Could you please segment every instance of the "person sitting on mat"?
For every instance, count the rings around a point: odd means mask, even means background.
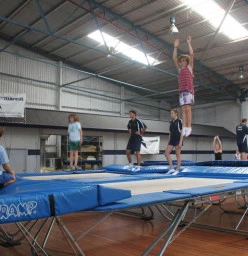
[[[178,109],[172,109],[171,112],[172,121],[170,122],[169,131],[169,142],[165,151],[165,156],[169,164],[170,168],[170,170],[166,173],[175,175],[179,173],[181,164],[181,149],[183,142],[182,125],[183,127],[182,121],[179,117],[179,113]],[[175,170],[173,166],[172,159],[170,155],[171,151],[175,148],[175,150],[177,161],[177,169]]]
[[[4,187],[8,185],[13,184],[16,180],[15,172],[12,169],[9,163],[9,160],[6,151],[3,146],[0,146],[0,166],[1,164],[4,170],[5,171],[0,170],[0,187]],[[1,126],[0,128],[0,139],[2,138],[4,131],[4,130]]]
[[[131,119],[128,123],[127,128],[128,128],[128,132],[130,135],[130,136],[126,149],[126,153],[129,164],[129,168],[131,168],[133,167],[132,163],[132,159],[131,154],[132,151],[136,153],[137,163],[138,168],[136,169],[138,170],[140,169],[141,161],[141,157],[140,152],[142,140],[142,134],[146,131],[147,127],[145,123],[139,119],[136,118],[136,111],[134,110],[130,110],[129,113],[129,115]]]
[[[220,139],[219,136],[215,136],[213,142],[213,148],[215,156],[215,160],[222,160],[222,144]]]
[[[175,63],[175,64],[179,71],[178,79],[179,85],[179,104],[182,109],[183,129],[182,134],[186,137],[190,135],[192,131],[192,111],[191,107],[194,103],[194,88],[193,79],[194,77],[193,72],[193,68],[194,54],[193,49],[191,45],[191,37],[189,36],[188,35],[187,42],[189,50],[189,55],[183,54],[179,56],[177,56],[177,48],[179,47],[179,43],[180,43],[179,39],[176,39],[174,43],[173,59]]]
[[[238,149],[241,155],[241,160],[247,160],[247,139],[246,137],[248,133],[247,120],[248,119],[244,118],[240,121],[242,122],[236,127],[237,141],[237,143]]]
[[[71,170],[80,169],[78,166],[78,151],[83,142],[83,134],[80,122],[79,121],[79,116],[76,114],[70,114],[68,118],[69,120],[68,132],[69,134],[69,140],[70,160],[70,168],[73,169]],[[73,163],[74,160],[74,165]]]

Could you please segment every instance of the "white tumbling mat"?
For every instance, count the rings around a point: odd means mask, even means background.
[[[132,181],[130,182],[117,182],[115,183],[101,184],[112,188],[126,189],[131,190],[132,195],[139,194],[144,194],[148,193],[161,192],[169,190],[178,190],[208,186],[223,184],[234,183],[232,182],[236,180],[224,179],[216,179],[196,178],[182,177],[176,178],[169,178],[153,180]]]
[[[124,175],[122,174],[104,173],[89,173],[85,174],[70,174],[54,175],[36,176],[29,176],[25,177],[26,179],[33,180],[45,180],[62,179],[83,179],[93,178],[93,179],[109,177],[120,177]]]

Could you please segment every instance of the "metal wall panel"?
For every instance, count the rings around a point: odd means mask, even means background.
[[[7,49],[14,54],[2,52],[0,55],[0,72],[7,74],[0,77],[0,92],[5,93],[26,93],[27,99],[26,107],[55,110],[58,109],[59,97],[60,94],[61,110],[72,112],[92,113],[96,114],[121,115],[123,105],[121,100],[121,88],[123,85],[99,78],[93,76],[83,72],[79,72],[75,70],[63,68],[62,71],[61,81],[60,80],[60,67],[53,65],[58,63],[47,59],[37,54],[13,45]],[[135,108],[143,118],[148,118],[159,119],[160,115],[159,110],[155,108],[150,108],[149,105],[158,107],[159,103],[155,101],[143,101],[147,106],[136,103],[125,102],[125,112],[128,116],[128,112],[131,108]],[[142,90],[139,95],[130,90],[128,86],[125,86],[124,98],[141,97]],[[65,85],[59,92],[58,85],[61,83],[64,85],[70,83],[67,88]],[[38,61],[37,60],[45,61],[51,63],[52,65]],[[2,47],[7,44],[2,41],[0,44]],[[21,56],[26,56],[25,58]],[[71,82],[78,81],[74,83]]]

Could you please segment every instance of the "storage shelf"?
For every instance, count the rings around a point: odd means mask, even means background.
[[[97,167],[93,165],[98,165],[98,169],[102,169],[102,145],[103,137],[101,136],[84,136],[83,139],[83,143],[80,147],[78,154],[79,157],[78,164],[82,169],[87,169],[87,170],[96,168]],[[63,164],[69,166],[69,149],[68,147],[69,143],[68,136],[62,136],[61,141],[61,152],[62,160]],[[90,156],[92,156],[97,159],[95,160],[89,160],[86,158]]]

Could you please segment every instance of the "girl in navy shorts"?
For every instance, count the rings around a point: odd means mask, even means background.
[[[172,121],[170,122],[169,133],[169,142],[165,151],[165,156],[169,164],[170,168],[169,172],[166,173],[175,175],[179,173],[181,164],[181,149],[183,141],[183,137],[182,130],[183,126],[182,121],[179,117],[179,114],[178,109],[172,109],[171,112]],[[175,170],[172,163],[172,159],[170,155],[171,151],[175,148],[175,151],[177,159],[177,169]]]

